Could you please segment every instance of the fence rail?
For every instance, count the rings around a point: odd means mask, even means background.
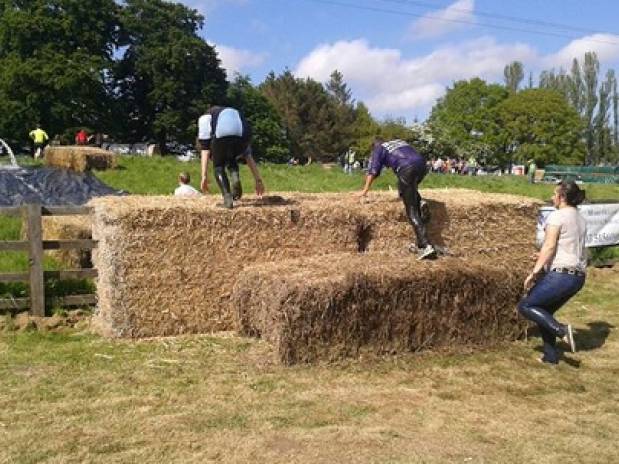
[[[32,315],[45,316],[45,279],[69,279],[92,278],[97,277],[97,269],[80,269],[53,271],[43,271],[43,255],[45,250],[92,249],[96,248],[98,242],[86,239],[74,240],[42,240],[42,216],[86,215],[91,213],[91,208],[82,206],[43,206],[39,204],[30,204],[20,207],[0,207],[0,215],[21,216],[27,225],[28,240],[14,241],[0,241],[0,251],[27,251],[29,255],[29,271],[18,273],[0,273],[0,282],[6,283],[17,282],[30,282],[30,298],[8,298],[0,299],[0,310],[29,308]],[[64,306],[75,306],[94,305],[96,301],[96,295],[92,294],[50,297],[54,304]]]

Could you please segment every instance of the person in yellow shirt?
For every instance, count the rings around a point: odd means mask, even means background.
[[[30,138],[34,141],[34,155],[35,159],[42,157],[43,149],[49,139],[48,135],[42,128],[41,130],[40,124],[36,124],[36,129],[32,130],[29,134]]]

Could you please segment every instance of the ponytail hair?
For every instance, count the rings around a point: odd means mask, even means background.
[[[582,203],[585,199],[585,190],[580,188],[574,181],[561,181],[558,185],[559,190],[561,195],[565,198],[568,205],[576,207]]]

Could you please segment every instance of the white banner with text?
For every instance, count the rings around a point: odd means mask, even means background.
[[[605,204],[585,204],[578,207],[579,211],[586,221],[587,225],[586,247],[594,247],[619,245],[619,203],[607,203]],[[550,206],[540,208],[538,216],[536,240],[539,247],[543,243],[544,237],[544,231],[547,217],[555,208]]]

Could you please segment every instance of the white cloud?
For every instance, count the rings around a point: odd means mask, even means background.
[[[474,0],[457,0],[456,2],[441,10],[434,11],[413,22],[409,29],[410,37],[419,39],[434,38],[467,26],[466,22],[474,22],[475,18],[473,10],[475,5]]]
[[[524,43],[500,43],[492,37],[483,37],[455,44],[445,44],[424,55],[407,58],[400,49],[374,47],[363,39],[336,42],[320,45],[300,60],[294,70],[295,76],[309,77],[325,83],[334,69],[339,70],[357,98],[365,102],[373,113],[378,116],[391,115],[408,117],[427,114],[434,103],[454,81],[479,77],[488,81],[503,83],[503,68],[512,61],[519,61],[524,64],[526,74],[532,71],[536,77],[541,70],[562,67],[568,70],[574,57],[582,61],[585,53],[594,50],[603,66],[619,65],[619,35],[596,34],[573,40],[558,51],[544,54],[532,46]]]
[[[517,60],[527,63],[537,59],[537,53],[530,46],[522,44],[499,44],[492,38],[485,37],[455,45],[444,46],[427,55],[410,59],[404,58],[399,50],[371,47],[365,40],[341,41],[331,44],[321,45],[300,61],[294,72],[301,77],[311,77],[322,82],[327,81],[332,71],[336,69],[343,73],[345,80],[355,92],[356,96],[366,102],[370,110],[378,114],[399,113],[418,114],[426,112],[433,103],[454,80],[467,79],[478,76],[488,80],[500,80],[505,64]]]
[[[223,66],[226,70],[230,78],[234,72],[245,72],[252,68],[259,66],[266,60],[267,54],[263,53],[259,53],[252,51],[243,49],[239,49],[222,45],[215,45],[216,50]]]
[[[605,34],[595,34],[574,40],[557,52],[549,55],[545,57],[541,60],[541,64],[546,67],[562,67],[565,69],[569,69],[574,58],[576,58],[582,63],[585,53],[592,51],[596,52],[600,63],[607,63],[615,61],[619,58],[619,35]]]

